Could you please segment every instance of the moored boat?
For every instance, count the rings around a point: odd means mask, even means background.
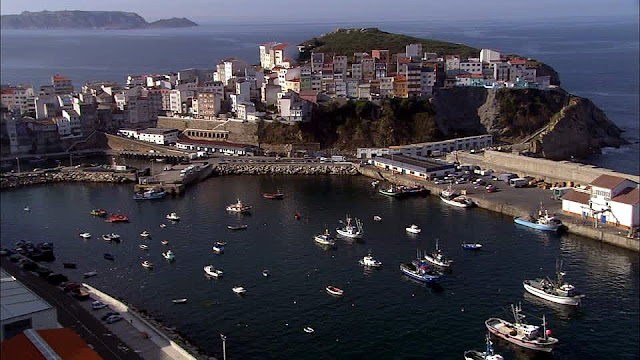
[[[381,217],[377,215],[375,215],[374,217],[373,215],[373,220],[377,222],[378,222],[382,221],[382,217]]]
[[[212,246],[212,250],[217,254],[222,254],[224,251],[224,247],[223,245],[215,244]]]
[[[388,196],[395,197],[399,197],[403,195],[403,193],[401,189],[392,184],[389,188],[385,189],[386,188],[382,188],[378,190],[379,193]]]
[[[240,200],[239,198],[237,202],[238,203],[231,204],[226,207],[226,211],[234,213],[246,213],[251,211],[252,206],[243,204]]]
[[[167,260],[169,261],[173,261],[175,260],[175,256],[173,252],[170,249],[165,252],[162,252],[162,256]]]
[[[478,243],[469,243],[463,242],[461,245],[462,248],[466,250],[478,250],[482,248],[483,246],[482,244]]]
[[[142,262],[141,261],[141,265],[146,268],[153,268],[154,264],[150,261],[146,260]]]
[[[87,239],[91,238],[91,234],[87,232],[79,234],[79,236],[85,239]]]
[[[445,268],[449,268],[453,261],[445,257],[442,252],[439,248],[438,244],[438,240],[436,240],[436,247],[434,251],[430,253],[425,253],[423,257],[428,262],[439,267]]]
[[[543,315],[543,327],[528,324],[523,321],[524,317],[521,313],[521,305],[516,306],[511,305],[512,313],[515,319],[515,323],[511,323],[505,320],[497,318],[491,318],[485,321],[486,328],[494,335],[519,346],[532,350],[547,352],[551,352],[558,339],[551,337],[551,331],[546,329],[546,321]]]
[[[264,269],[262,273],[263,276],[266,277],[270,276],[270,271],[266,269]]]
[[[263,193],[263,197],[267,199],[271,199],[280,200],[284,198],[284,192],[283,194],[279,188],[276,193]]]
[[[515,223],[535,229],[546,231],[557,231],[563,226],[562,221],[557,218],[553,215],[550,215],[547,210],[543,208],[541,203],[537,218],[531,215],[527,218],[517,217],[514,220]]]
[[[94,270],[94,271],[85,272],[83,275],[84,278],[87,278],[92,277],[97,275],[97,271]]]
[[[334,239],[332,237],[328,229],[327,228],[323,234],[319,234],[314,236],[314,241],[322,245],[334,246],[336,244]]]
[[[175,304],[183,304],[187,302],[187,298],[182,298],[180,299],[174,299],[171,301]]]
[[[133,199],[136,200],[147,200],[160,199],[165,197],[166,193],[167,192],[160,190],[156,189],[153,189],[142,192],[139,192],[134,194]]]
[[[223,271],[216,269],[211,265],[208,265],[203,268],[203,269],[206,275],[210,276],[211,277],[220,277],[223,275]]]
[[[344,227],[336,229],[338,235],[349,238],[359,239],[363,237],[364,232],[361,221],[356,218],[355,220],[355,224],[352,223],[352,218],[347,215],[346,219],[346,223]]]
[[[523,283],[524,289],[528,292],[543,299],[556,303],[575,306],[579,305],[581,300],[584,296],[577,291],[574,286],[565,282],[563,278],[565,274],[561,269],[561,263],[556,264],[556,280],[554,281],[548,278],[538,278],[530,280],[524,280]]]
[[[405,227],[406,232],[413,234],[418,234],[422,231],[421,230],[417,225],[413,224],[412,225],[406,228]]]
[[[150,233],[147,231],[145,230],[141,232],[140,235],[140,236],[145,238],[150,236]]]
[[[309,327],[304,327],[303,330],[304,332],[310,334],[312,334],[316,331],[313,328]]]
[[[443,274],[439,272],[430,267],[425,261],[421,260],[417,260],[412,263],[400,263],[400,270],[406,275],[412,278],[422,282],[433,282],[438,280]]]
[[[127,216],[119,214],[113,214],[105,221],[112,223],[125,222],[129,222],[129,220]]]
[[[169,241],[167,240],[162,240],[161,243],[163,245],[168,245],[169,243]]]
[[[382,266],[382,262],[375,260],[371,254],[368,254],[368,255],[359,260],[360,265],[368,267],[378,267]]]
[[[329,294],[338,296],[342,296],[344,293],[344,291],[343,290],[331,285],[326,286],[326,290]]]
[[[237,294],[244,294],[246,291],[247,290],[243,287],[241,286],[237,286],[232,288],[232,291]]]
[[[111,235],[112,234],[105,234],[101,236],[104,241],[112,241],[113,239]]]
[[[93,209],[90,213],[91,215],[99,217],[106,217],[107,215],[107,211],[103,209]]]
[[[144,244],[140,244],[139,247],[141,250],[147,250],[148,248],[148,246]]]
[[[166,215],[166,219],[172,221],[180,221],[180,217],[174,212],[169,213],[171,214]]]
[[[441,191],[439,195],[440,199],[445,203],[456,207],[465,208],[469,208],[474,205],[473,201],[465,196],[459,195],[451,188],[451,184],[450,183],[448,189]]]
[[[30,207],[29,206],[25,206],[23,209],[24,211],[29,212],[30,211]]]
[[[229,225],[226,227],[230,230],[243,230],[248,228],[248,225],[244,224],[242,225]]]
[[[469,350],[464,352],[464,356],[465,360],[505,360],[501,355],[495,353],[493,349],[493,344],[490,340],[488,333],[486,339],[486,349],[484,352],[473,350]]]

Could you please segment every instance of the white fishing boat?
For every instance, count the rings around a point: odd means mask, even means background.
[[[551,352],[558,339],[551,337],[551,331],[546,329],[546,320],[544,316],[542,317],[543,324],[542,328],[538,326],[528,324],[523,321],[525,317],[521,312],[521,305],[516,306],[511,305],[512,313],[515,319],[515,323],[511,323],[505,320],[497,318],[491,318],[485,321],[485,325],[491,333],[500,338],[522,347],[533,350],[547,352]]]
[[[183,304],[187,302],[187,298],[182,298],[180,299],[174,299],[171,301],[175,304]]]
[[[382,266],[382,262],[375,260],[371,254],[368,254],[368,255],[359,260],[360,265],[368,267],[378,267]]]
[[[103,236],[102,234],[102,239],[105,241],[111,241],[113,240],[111,234],[104,234]]]
[[[573,285],[564,282],[563,278],[565,274],[561,269],[561,262],[556,264],[556,280],[554,281],[549,278],[538,278],[530,280],[524,280],[523,283],[524,289],[528,292],[543,299],[553,302],[566,305],[571,305],[575,306],[579,305],[581,300],[584,296],[577,291]]]
[[[449,268],[453,261],[449,259],[445,258],[438,246],[438,240],[436,240],[436,247],[434,252],[428,253],[425,252],[424,256],[424,260],[425,260],[433,265],[445,268]]]
[[[216,269],[211,265],[208,265],[203,268],[203,269],[206,275],[217,278],[222,276],[223,275],[223,271]]]
[[[266,269],[264,269],[262,273],[263,276],[266,277],[270,276],[270,271]]]
[[[140,244],[139,247],[141,250],[147,250],[148,248],[148,246],[144,244]]]
[[[226,207],[226,211],[234,213],[245,213],[250,211],[252,207],[253,206],[243,204],[240,200],[239,198],[237,202],[238,203],[231,204]]]
[[[373,220],[377,222],[378,222],[382,221],[382,217],[381,217],[377,215],[375,215],[374,217],[373,215]]]
[[[166,260],[171,261],[175,260],[175,256],[173,252],[170,250],[165,251],[167,252],[162,252],[162,255]]]
[[[94,271],[85,272],[83,275],[84,278],[87,278],[92,277],[97,275],[97,271],[94,270]]]
[[[447,190],[443,190],[440,194],[440,199],[445,203],[457,207],[464,208],[468,208],[474,205],[473,201],[472,201],[465,196],[459,195],[451,188],[451,184],[449,184],[449,188]]]
[[[314,241],[322,245],[333,246],[336,244],[334,239],[332,237],[328,229],[327,228],[323,234],[315,235],[314,237]]]
[[[25,206],[23,209],[24,211],[29,212],[30,210],[29,206]]]
[[[171,214],[166,215],[166,219],[172,221],[180,221],[180,217],[174,212],[169,213]]]
[[[247,290],[243,287],[241,286],[237,286],[232,288],[232,291],[237,294],[244,294],[246,291]]]
[[[155,265],[153,263],[147,260],[146,260],[142,262],[141,265],[146,268],[151,268]]]
[[[79,234],[79,236],[85,239],[87,239],[91,238],[91,234],[87,232]]]
[[[160,228],[165,228],[166,226],[166,224],[162,223],[164,224],[160,224]]]
[[[505,359],[500,355],[495,353],[493,349],[493,344],[490,340],[488,333],[486,339],[486,349],[483,353],[482,351],[470,350],[464,352],[464,360],[503,360]]]
[[[356,218],[353,225],[352,218],[347,215],[346,219],[346,223],[344,227],[336,229],[338,235],[349,238],[357,239],[362,238],[364,233],[361,221]]]
[[[304,332],[310,334],[312,334],[316,331],[313,328],[309,327],[304,327],[303,330]]]
[[[405,227],[406,232],[413,234],[418,234],[422,231],[421,230],[417,225],[413,224],[412,225],[406,228]]]
[[[146,237],[145,238],[150,236],[150,233],[148,231],[144,230],[144,231],[140,233],[141,238],[142,237]]]
[[[112,241],[114,241],[119,242],[121,237],[120,235],[115,233],[112,233],[107,235],[111,236],[110,237]]]

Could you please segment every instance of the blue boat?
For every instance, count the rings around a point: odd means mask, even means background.
[[[133,197],[134,200],[147,200],[160,199],[165,197],[166,193],[166,192],[160,190],[152,189],[151,190],[145,191],[141,193],[135,193]]]
[[[540,208],[538,211],[537,218],[532,214],[527,218],[516,217],[514,220],[515,223],[532,228],[545,231],[557,231],[564,227],[561,221],[554,216],[549,214],[547,210],[540,203]]]
[[[468,250],[478,250],[482,248],[482,244],[478,243],[462,243],[461,245],[463,249]]]
[[[104,256],[103,254],[104,259],[114,261],[112,260],[116,260],[115,259],[114,255],[113,255],[109,253],[104,253]]]
[[[433,282],[438,280],[442,275],[442,273],[436,271],[428,265],[425,261],[419,260],[410,263],[400,263],[400,270],[406,275],[412,278],[422,282]]]

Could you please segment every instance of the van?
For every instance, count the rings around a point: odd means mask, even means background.
[[[528,179],[524,178],[511,178],[513,179],[509,179],[509,185],[516,188],[523,187],[527,186],[529,182]]]

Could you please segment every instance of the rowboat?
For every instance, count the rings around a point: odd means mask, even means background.
[[[187,302],[187,298],[182,298],[180,299],[174,299],[171,301],[175,304],[183,304]]]
[[[242,225],[235,225],[237,226],[232,225],[228,225],[227,228],[230,230],[243,230],[248,228],[248,225],[244,224]]]
[[[247,290],[243,287],[241,286],[237,286],[232,288],[232,291],[237,294],[244,294],[246,291]]]
[[[329,294],[338,296],[342,296],[344,292],[343,290],[331,285],[326,286],[326,290]]]

